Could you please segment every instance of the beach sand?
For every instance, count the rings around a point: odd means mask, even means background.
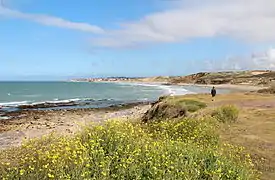
[[[8,120],[0,120],[0,149],[8,148],[14,146],[19,146],[24,139],[28,139],[37,138],[54,132],[61,135],[70,135],[75,133],[82,129],[82,127],[89,124],[93,122],[102,123],[107,120],[110,119],[118,118],[122,120],[126,120],[128,119],[135,120],[141,116],[150,108],[150,104],[140,104],[136,105],[131,105],[121,108],[117,107],[113,108],[91,109],[81,109],[63,110],[33,111],[24,111],[11,114],[18,117]]]

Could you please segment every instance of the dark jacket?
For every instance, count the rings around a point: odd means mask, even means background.
[[[214,97],[216,94],[216,89],[213,88],[211,91],[211,95]]]

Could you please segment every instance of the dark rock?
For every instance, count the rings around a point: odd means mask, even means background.
[[[160,85],[169,86],[173,85],[173,83],[172,83],[164,83]]]
[[[77,103],[73,102],[56,103],[46,103],[48,102],[44,103],[38,104],[22,105],[18,106],[19,109],[33,109],[46,108],[61,107],[70,106],[74,106],[78,105]]]

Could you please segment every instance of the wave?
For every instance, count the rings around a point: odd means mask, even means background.
[[[138,96],[134,96],[127,98],[118,96],[118,99],[114,98],[106,99],[108,98],[96,99],[85,97],[76,97],[69,99],[61,99],[54,97],[50,100],[32,101],[27,101],[1,102],[0,104],[0,108],[2,111],[8,109],[18,109],[16,110],[25,109],[32,109],[49,108],[53,107],[55,108],[71,106],[74,107],[86,106],[93,107],[106,107],[111,105],[124,104],[133,101],[147,101],[154,100],[155,96],[168,95],[172,96],[177,95],[191,94],[195,92],[193,92],[188,90],[181,86],[168,85],[164,85],[160,83],[135,83],[119,82],[119,84],[125,87],[125,91],[127,91],[127,87],[136,86],[149,87],[147,88],[135,88],[139,91],[132,91],[138,93]],[[149,92],[147,91],[155,91],[156,93]],[[136,98],[137,99],[131,99]]]
[[[73,99],[69,99],[65,100],[54,99],[53,101],[46,101],[41,103],[47,103],[51,104],[51,103],[55,104],[60,103],[67,103],[81,101],[81,99],[77,98]]]
[[[31,98],[40,97],[42,95],[38,94],[32,94],[28,95],[21,95],[22,97],[26,97]]]
[[[13,102],[6,102],[0,103],[0,106],[5,107],[15,107],[19,105],[22,105],[30,103],[29,101],[17,101]]]
[[[56,107],[75,106],[79,106],[92,105],[96,106],[101,104],[104,105],[104,104],[109,105],[114,105],[117,103],[121,103],[121,101],[113,99],[95,99],[97,100],[90,98],[77,98],[61,100],[60,100],[56,98],[54,100],[50,101],[44,101],[36,102],[24,101],[10,102],[6,102],[0,103],[0,109],[5,110],[3,111],[8,110],[11,108],[14,110],[19,109],[32,109],[47,108]]]
[[[153,87],[164,91],[163,95],[168,95],[172,96],[177,95],[194,94],[196,93],[191,91],[190,91],[186,89],[181,86],[171,85],[164,85],[161,83],[132,83],[118,82],[119,84],[131,86],[136,86]]]

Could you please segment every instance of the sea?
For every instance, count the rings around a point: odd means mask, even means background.
[[[210,87],[186,86],[175,86],[165,85],[158,83],[139,83],[117,82],[0,82],[0,111],[16,111],[20,110],[20,107],[27,105],[41,105],[39,109],[43,108],[43,104],[52,105],[51,109],[76,108],[100,108],[130,103],[143,102],[149,102],[157,100],[160,96],[167,95],[179,95],[199,93],[210,93]],[[219,93],[226,93],[230,90],[220,90]]]

